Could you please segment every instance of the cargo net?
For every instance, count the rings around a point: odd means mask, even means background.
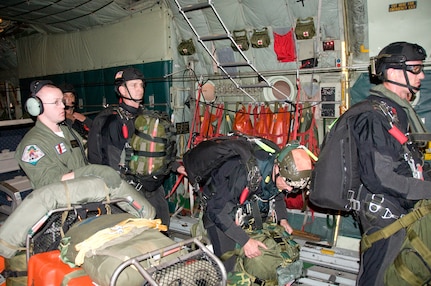
[[[158,269],[151,275],[155,282],[160,286],[182,286],[186,285],[191,286],[210,286],[221,285],[222,277],[222,273],[220,267],[216,264],[214,260],[209,257],[204,253],[201,254],[188,259],[185,261],[181,261],[174,264],[163,269]],[[153,284],[146,282],[144,285],[148,286]]]
[[[161,249],[126,260],[118,266],[111,277],[110,286],[117,285],[117,280],[124,270],[129,267],[135,268],[142,276],[145,279],[142,285],[148,286],[226,286],[227,275],[223,263],[200,241],[202,237],[195,237],[184,241],[179,242],[165,248]],[[181,256],[166,261],[148,268],[141,264],[144,261],[157,257],[161,257],[173,251],[181,251]]]
[[[69,228],[75,223],[86,218],[103,214],[106,214],[106,208],[104,203],[90,203],[83,205],[76,206],[71,210],[66,210],[67,216],[63,220],[64,210],[55,210],[51,213],[47,213],[48,218],[45,222],[35,233],[31,239],[29,247],[29,253],[32,255],[58,249],[61,239],[61,229],[62,227],[65,234]],[[124,211],[114,204],[109,205],[111,213],[122,213]]]

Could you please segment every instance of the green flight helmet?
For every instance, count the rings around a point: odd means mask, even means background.
[[[296,142],[292,142],[294,143],[287,144],[279,153],[277,157],[277,163],[279,167],[279,172],[281,177],[283,177],[287,184],[291,186],[295,189],[304,189],[308,187],[312,169],[312,162],[310,157],[304,149],[297,147],[301,146]]]

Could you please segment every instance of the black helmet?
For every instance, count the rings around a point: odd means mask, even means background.
[[[119,93],[118,88],[126,82],[132,80],[139,79],[143,81],[145,88],[145,80],[144,76],[141,71],[135,68],[131,67],[128,67],[124,69],[117,72],[115,76],[115,80],[114,83],[116,92]]]
[[[74,84],[66,83],[62,83],[59,87],[62,91],[62,93],[66,93],[68,92],[73,93],[76,97],[76,91],[73,85]]]
[[[50,80],[35,80],[31,82],[30,87],[30,91],[32,96],[36,96],[37,93],[46,85],[54,85],[52,81]]]
[[[305,150],[300,148],[298,143],[292,143],[285,146],[279,153],[277,157],[277,163],[279,167],[279,172],[281,177],[291,186],[297,189],[303,189],[307,187],[309,183],[310,178],[312,169],[312,164],[311,160],[309,156]]]
[[[423,47],[419,45],[406,42],[394,42],[383,48],[375,59],[376,61],[376,75],[382,80],[384,80],[384,71],[389,68],[402,69],[405,67],[405,62],[410,61],[423,61],[427,56],[426,52]]]

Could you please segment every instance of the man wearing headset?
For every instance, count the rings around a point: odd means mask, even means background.
[[[108,187],[115,188],[119,186],[121,182],[120,176],[109,167],[97,165],[87,165],[86,157],[82,146],[83,142],[83,138],[64,123],[65,117],[65,112],[62,91],[49,80],[37,80],[32,82],[30,86],[31,96],[26,102],[25,107],[30,115],[37,117],[35,125],[23,138],[17,147],[15,154],[15,158],[30,180],[33,188],[36,189],[53,183],[90,175],[94,175],[103,178]]]
[[[96,131],[94,127],[90,130],[88,142],[88,146],[89,162],[107,165],[120,172],[123,172],[127,167],[125,161],[126,152],[125,148],[135,132],[135,119],[143,110],[142,104],[145,88],[145,80],[142,72],[133,67],[129,67],[117,72],[115,76],[115,90],[120,98],[118,109],[111,113],[103,124],[100,131]],[[161,219],[163,224],[169,227],[170,219],[170,215],[163,185],[159,186],[155,191],[150,191],[146,190],[145,184],[142,184],[142,191],[146,198],[153,206],[156,210],[156,217]],[[176,162],[174,162],[168,166],[170,170],[185,174],[184,167]],[[96,117],[92,124],[98,124],[98,118]]]

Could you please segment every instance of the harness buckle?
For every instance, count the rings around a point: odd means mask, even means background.
[[[385,212],[384,213],[381,217],[384,219],[397,219],[400,217],[398,216],[393,214],[389,208],[385,208]]]
[[[360,201],[354,198],[355,194],[356,193],[352,190],[348,190],[347,197],[349,204],[344,207],[348,210],[360,211],[360,205],[361,207]]]
[[[369,203],[369,207],[368,208],[370,212],[375,213],[376,213],[381,210],[383,202],[384,202],[384,197],[380,195],[376,194],[373,194]],[[381,201],[377,201],[378,198]]]
[[[139,181],[138,184],[137,182],[135,188],[137,191],[141,191],[143,187],[143,183],[142,185]]]

